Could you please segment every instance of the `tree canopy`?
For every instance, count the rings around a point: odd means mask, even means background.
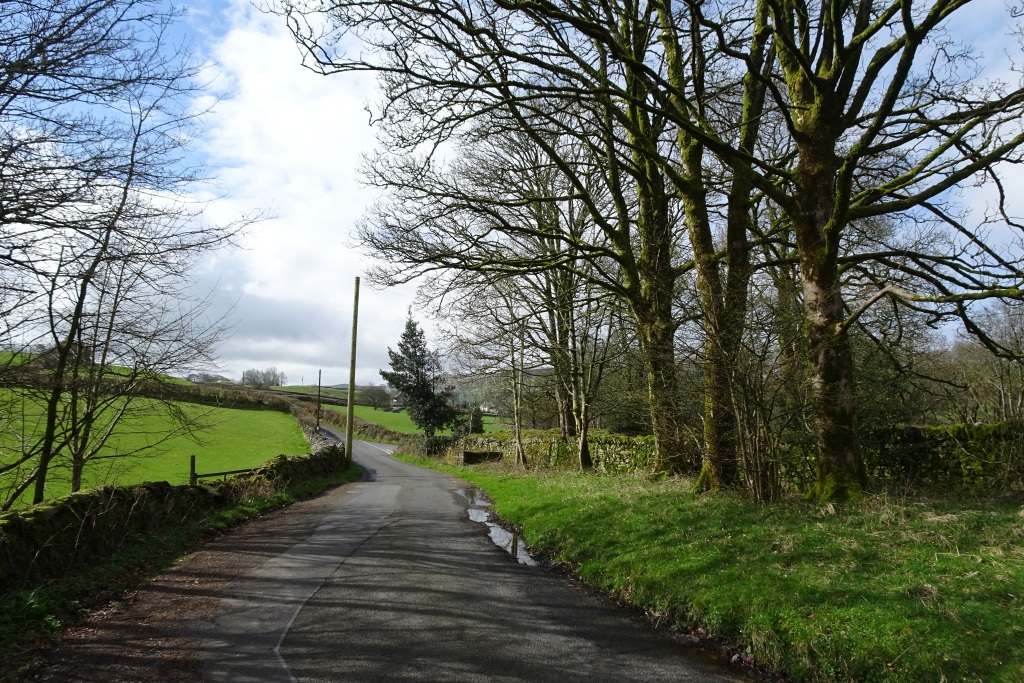
[[[993,352],[1012,354],[985,325],[985,300],[1022,298],[1021,227],[1007,211],[1001,172],[1022,159],[1024,90],[1013,61],[986,64],[982,49],[952,38],[957,18],[978,5],[970,0],[834,0],[730,0],[714,3],[662,0],[632,3],[506,0],[418,0],[287,2],[280,7],[311,68],[326,74],[367,70],[379,74],[382,153],[371,163],[371,179],[389,191],[381,209],[370,213],[360,237],[372,253],[387,262],[381,280],[397,283],[434,270],[460,270],[514,276],[559,270],[585,272],[632,316],[646,375],[659,470],[679,467],[683,446],[677,350],[681,328],[693,317],[703,371],[703,467],[699,488],[738,486],[743,439],[760,437],[738,417],[751,386],[735,370],[765,327],[752,329],[751,295],[768,285],[775,293],[758,302],[788,313],[777,337],[793,399],[805,397],[817,473],[809,494],[821,499],[857,497],[867,482],[856,417],[853,329],[884,345],[906,321],[922,315],[932,325],[954,320]],[[957,188],[989,182],[1000,196],[991,216],[967,216],[955,205]],[[480,157],[481,141],[503,139],[501,151],[529,150],[525,172]],[[573,204],[587,217],[581,224],[550,219]],[[995,219],[1009,239],[991,240],[985,229]],[[1007,7],[1007,37],[1012,39],[1018,17]],[[542,241],[553,249],[518,249],[529,240]]]

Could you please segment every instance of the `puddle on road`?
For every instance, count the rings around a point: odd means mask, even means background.
[[[486,522],[491,540],[497,545],[513,556],[519,563],[530,566],[537,566],[538,564],[529,554],[526,546],[515,532],[510,532],[496,524],[490,522]]]
[[[482,509],[490,506],[491,502],[485,499],[478,489],[455,489],[455,493],[468,502],[471,507],[467,507],[467,515],[472,522],[487,524],[489,536],[493,542],[514,557],[519,563],[530,566],[537,566],[538,564],[529,554],[526,546],[517,533],[511,532],[490,521],[490,514],[488,510]]]
[[[474,488],[469,489],[455,489],[454,492],[458,495],[466,500],[471,505],[479,507],[489,507],[492,503],[485,498],[484,499],[482,492]],[[477,522],[481,520],[473,520]]]

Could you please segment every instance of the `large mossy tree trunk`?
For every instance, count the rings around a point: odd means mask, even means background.
[[[816,453],[816,480],[808,494],[809,498],[819,500],[842,500],[859,497],[867,482],[866,472],[861,455],[854,401],[854,368],[849,338],[844,325],[845,309],[839,287],[837,270],[832,259],[823,259],[823,263],[802,256],[801,262],[805,311],[805,330],[809,352],[809,372],[815,423]]]
[[[660,472],[677,472],[686,470],[688,463],[684,462],[682,432],[680,425],[681,410],[680,406],[679,385],[676,371],[674,338],[675,324],[651,315],[637,315],[638,329],[642,344],[648,387],[651,421],[656,450],[656,470]]]
[[[678,472],[686,469],[680,420],[681,408],[675,354],[675,335],[678,325],[673,307],[677,277],[681,274],[674,266],[676,239],[671,197],[666,188],[664,170],[658,162],[657,145],[664,131],[664,122],[654,123],[648,111],[636,104],[646,100],[645,85],[629,72],[626,79],[632,96],[624,105],[605,97],[603,142],[607,149],[607,182],[617,214],[617,229],[608,234],[618,256],[622,281],[621,292],[630,307],[640,343],[648,390],[648,402],[656,452],[654,469],[659,472]],[[616,120],[629,122],[626,126],[630,149],[629,165],[624,164],[620,154]]]
[[[728,364],[729,353],[717,339],[705,342],[704,381],[705,385],[704,418],[704,449],[700,472],[694,486],[694,491],[706,491],[736,487],[740,482],[737,454],[736,424],[735,415],[732,409],[730,384],[732,379]]]
[[[777,35],[778,60],[791,104],[789,127],[794,144],[796,162],[791,197],[786,208],[796,240],[800,269],[810,392],[815,424],[816,475],[807,498],[821,501],[859,498],[866,484],[866,473],[861,454],[854,403],[854,368],[847,328],[847,315],[841,290],[839,259],[842,236],[850,220],[851,187],[849,174],[841,173],[840,140],[851,124],[844,109],[853,89],[855,73],[863,43],[840,49],[841,42],[826,44],[812,71],[808,69],[806,40],[794,39],[799,32],[795,18],[800,3],[771,4],[772,26]],[[868,15],[858,14],[857,23],[868,28]]]
[[[737,424],[733,404],[734,370],[745,323],[750,276],[748,231],[750,227],[753,185],[745,175],[737,170],[727,190],[726,255],[724,265],[714,240],[711,216],[707,202],[708,188],[704,145],[682,125],[677,129],[676,140],[680,155],[679,171],[672,176],[685,208],[685,221],[693,254],[704,326],[704,448],[701,470],[694,488],[698,491],[737,487],[741,484]],[[680,95],[689,91],[700,115],[707,98],[705,79],[708,69],[697,17],[682,25],[667,3],[658,5],[658,17],[661,28],[660,39],[665,50],[669,79],[674,91],[672,101],[677,113],[695,123]],[[765,82],[752,72],[743,81],[743,104],[738,122],[740,149],[749,154],[754,148],[759,132],[764,103]],[[756,71],[764,61],[764,36],[756,30],[751,44],[750,63]],[[762,26],[766,17],[763,3],[758,3],[757,25]],[[682,38],[689,48],[682,48]]]
[[[701,470],[694,488],[701,491],[736,487],[739,482],[735,418],[731,402],[731,366],[740,338],[734,333],[736,324],[742,326],[743,314],[731,316],[726,313],[724,285],[713,239],[703,179],[703,150],[690,137],[680,134],[684,169],[688,170],[686,182],[681,184],[687,224],[697,272],[697,282],[704,319],[704,395],[703,426],[704,447]]]
[[[632,136],[637,150],[634,157],[638,167],[643,170],[642,179],[637,182],[637,227],[639,246],[636,259],[637,283],[631,303],[642,344],[648,384],[652,428],[656,444],[656,467],[658,471],[679,472],[686,469],[680,421],[681,407],[675,353],[675,335],[678,325],[673,308],[677,273],[673,263],[675,237],[670,209],[670,201],[662,171],[654,161],[655,157],[643,155],[638,151],[658,137],[645,113],[633,106],[631,115],[644,135]]]
[[[859,497],[867,483],[866,472],[861,455],[854,401],[854,369],[850,343],[845,323],[846,312],[841,292],[838,262],[840,243],[840,218],[835,210],[832,187],[836,171],[835,155],[826,135],[807,139],[799,146],[793,226],[798,246],[804,307],[804,324],[807,347],[811,397],[815,421],[816,479],[807,497],[816,500],[844,500]],[[820,123],[819,128],[827,128],[826,124]]]

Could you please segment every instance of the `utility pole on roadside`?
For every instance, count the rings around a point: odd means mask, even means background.
[[[346,468],[352,465],[352,451],[354,424],[355,385],[356,365],[358,312],[360,279],[357,275],[355,279],[355,286],[351,340],[350,369],[347,399],[346,434],[346,448],[345,452],[346,462]]]
[[[316,422],[316,429],[319,434],[320,429],[321,407],[321,395],[322,373],[322,369],[318,369],[318,386],[317,399]]]

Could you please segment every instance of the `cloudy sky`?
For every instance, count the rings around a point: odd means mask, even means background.
[[[359,155],[372,149],[374,139],[363,104],[373,96],[373,79],[352,75],[323,77],[300,67],[300,55],[279,17],[266,15],[244,0],[218,0],[190,8],[187,20],[197,51],[210,62],[211,95],[224,94],[205,123],[207,131],[199,146],[217,179],[208,219],[226,222],[257,209],[272,217],[251,229],[236,251],[218,254],[197,273],[201,286],[215,290],[220,310],[234,303],[234,334],[221,350],[223,374],[238,379],[244,369],[275,366],[286,373],[290,383],[316,384],[317,370],[323,368],[325,384],[347,383],[354,279],[365,271],[366,263],[351,245],[350,230],[377,193],[358,184]],[[364,281],[361,287],[357,383],[382,382],[376,371],[387,366],[386,347],[396,345],[416,288],[380,292],[370,289]]]

